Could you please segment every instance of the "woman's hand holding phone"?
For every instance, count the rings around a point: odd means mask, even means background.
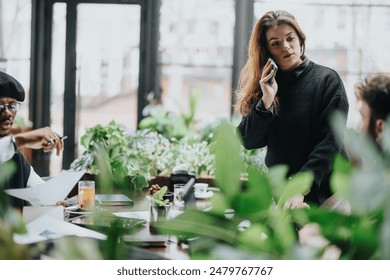
[[[276,71],[278,70],[278,67],[274,61],[270,58],[269,58],[263,70],[261,79],[260,79],[259,83],[262,90],[263,95],[262,97],[263,103],[266,109],[267,109],[272,105],[273,101],[278,89],[278,86],[275,80]]]
[[[274,81],[275,76],[278,69],[278,67],[274,60],[270,58],[269,60],[271,63],[271,68],[270,73],[272,73],[272,77],[268,80],[269,85],[271,85],[271,87]]]

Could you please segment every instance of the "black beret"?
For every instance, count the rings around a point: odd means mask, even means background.
[[[8,97],[13,98],[20,102],[24,101],[25,97],[25,92],[21,84],[14,78],[8,74],[0,71],[0,96],[3,97]]]

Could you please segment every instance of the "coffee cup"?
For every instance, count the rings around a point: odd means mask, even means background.
[[[207,192],[208,184],[206,183],[195,183],[194,186],[195,192],[198,193],[203,193]]]

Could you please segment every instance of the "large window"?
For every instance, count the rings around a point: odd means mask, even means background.
[[[312,61],[332,68],[338,72],[344,82],[350,103],[348,122],[349,127],[356,127],[360,119],[354,94],[354,87],[356,83],[372,72],[389,72],[390,50],[390,38],[387,34],[390,26],[390,4],[388,0],[359,1],[333,0],[299,1],[273,0],[255,1],[255,16],[257,20],[267,11],[280,9],[287,10],[295,16],[307,36],[306,49],[306,54]]]
[[[139,70],[140,36],[140,18],[141,14],[139,5],[97,4],[85,4],[81,3],[77,5],[76,34],[76,81],[75,85],[76,103],[75,141],[76,139],[77,156],[81,156],[83,149],[78,143],[86,128],[94,126],[98,124],[105,125],[114,120],[130,129],[135,130],[137,126],[137,109]],[[60,134],[64,128],[64,110],[66,43],[67,3],[54,3],[53,8],[51,81],[51,127]],[[62,157],[58,157],[53,153],[51,157],[50,174],[57,174],[62,168]]]
[[[139,70],[140,20],[140,5],[80,4],[78,8],[77,43],[76,47],[77,57],[77,87],[76,92],[78,100],[78,122],[80,135],[85,127],[89,127],[99,124],[105,125],[114,120],[133,130],[137,128],[137,102]]]
[[[31,31],[31,0],[14,0],[12,1],[0,0],[0,70],[8,73],[16,78],[23,86],[26,92],[26,99],[17,115],[20,120],[23,120],[24,124],[28,124],[29,114],[28,106],[29,102],[30,73]]]
[[[189,109],[189,99],[192,94],[200,96],[195,118],[201,126],[220,118],[230,118],[234,79],[239,66],[232,63],[242,64],[245,57],[242,43],[238,52],[234,47],[235,39],[242,42],[248,39],[251,30],[245,30],[268,10],[285,9],[294,14],[307,36],[307,55],[312,61],[334,68],[343,79],[350,101],[349,126],[356,127],[359,121],[354,92],[355,83],[372,72],[388,72],[390,37],[386,35],[390,26],[390,4],[388,0],[255,0],[251,1],[231,0],[158,0],[153,1],[115,0],[98,1],[68,0],[35,1],[29,0],[0,0],[0,68],[15,76],[26,89],[27,97],[19,115],[26,119],[32,115],[37,128],[48,124],[59,133],[68,133],[63,161],[54,155],[50,160],[57,166],[49,172],[55,175],[62,167],[61,160],[68,167],[69,163],[82,152],[78,142],[85,128],[98,124],[106,124],[113,119],[131,129],[135,129],[148,95],[161,101],[165,109],[176,114]],[[36,37],[31,40],[32,4],[37,18],[33,20]],[[242,24],[239,38],[234,34],[236,23]],[[38,162],[47,164],[47,158],[41,157]],[[29,113],[29,102],[34,105]],[[34,54],[30,59],[31,48]],[[236,13],[237,6],[242,8]]]
[[[199,96],[199,104],[195,118],[202,123],[213,121],[217,118],[230,118],[232,87],[233,46],[235,15],[234,8],[235,0],[163,0],[161,6],[160,29],[160,39],[159,48],[160,54],[158,63],[161,68],[161,74],[160,81],[163,105],[169,112],[178,113],[184,110],[188,110],[189,96],[194,94]]]

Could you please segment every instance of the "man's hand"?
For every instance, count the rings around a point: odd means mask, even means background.
[[[58,157],[63,150],[63,141],[60,135],[55,132],[48,127],[37,129],[31,131],[20,133],[14,135],[17,147],[22,148],[22,147],[34,149],[43,149],[44,152],[51,152],[54,148]]]

